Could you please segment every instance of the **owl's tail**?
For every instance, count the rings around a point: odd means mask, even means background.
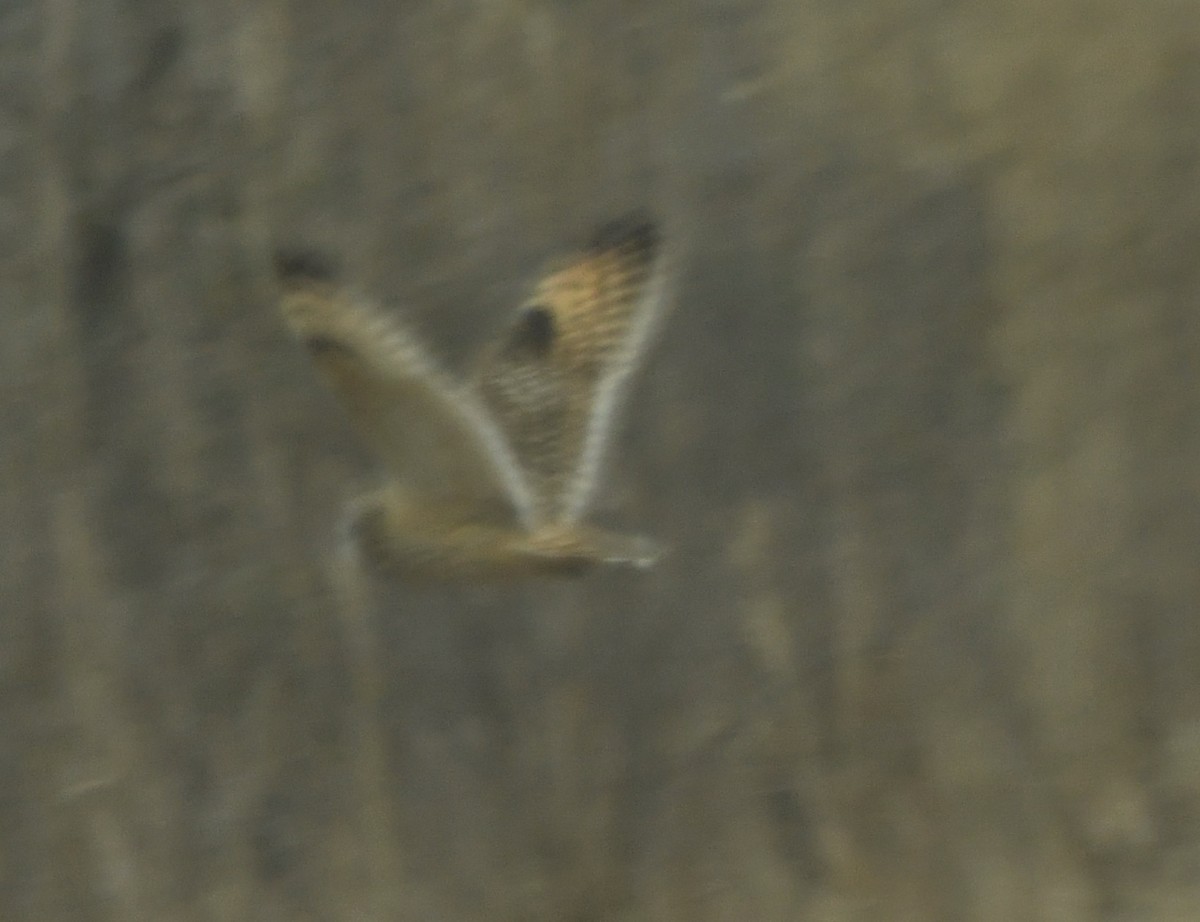
[[[649,568],[662,556],[661,545],[645,537],[619,534],[584,526],[552,526],[530,532],[512,526],[463,518],[435,506],[402,502],[397,494],[387,489],[363,497],[351,505],[342,535],[373,569],[385,576],[411,583],[508,581],[542,577],[577,577],[599,567]]]

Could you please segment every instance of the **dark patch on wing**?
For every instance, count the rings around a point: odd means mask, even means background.
[[[656,222],[645,212],[633,212],[606,224],[596,231],[590,243],[590,248],[596,252],[615,252],[625,258],[633,259],[643,264],[647,264],[653,260],[660,243],[660,234]]]
[[[307,283],[329,283],[334,281],[338,274],[336,263],[329,255],[313,250],[297,249],[295,250],[280,250],[275,253],[274,264],[276,275],[281,282],[287,285],[301,285]]]
[[[546,358],[552,348],[557,337],[557,325],[552,309],[542,305],[533,305],[523,311],[512,331],[508,344],[510,353],[538,358]]]

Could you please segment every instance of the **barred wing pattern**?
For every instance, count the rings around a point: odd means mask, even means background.
[[[485,350],[470,384],[460,383],[443,371],[403,326],[339,286],[319,256],[302,253],[280,254],[276,260],[283,316],[341,400],[363,438],[378,455],[390,478],[385,486],[352,502],[347,534],[359,552],[382,571],[401,578],[450,580],[578,574],[599,565],[648,567],[659,557],[660,547],[648,538],[607,532],[579,522],[594,485],[602,451],[619,399],[661,311],[661,273],[657,273],[658,234],[650,221],[629,220],[603,228],[588,247],[543,277],[496,344]]]
[[[571,523],[579,520],[595,487],[603,451],[628,380],[639,361],[663,308],[663,283],[658,261],[660,245],[656,228],[650,221],[630,218],[602,227],[585,250],[545,274],[497,343],[487,350],[476,373],[476,387],[506,438],[530,490],[536,522]]]
[[[276,268],[283,290],[281,310],[292,332],[303,342],[313,361],[343,403],[361,436],[379,457],[388,472],[413,491],[432,498],[475,505],[482,509],[507,508],[518,522],[532,519],[532,500],[505,439],[475,396],[445,373],[407,330],[363,299],[340,288],[320,257],[305,252],[277,256]]]

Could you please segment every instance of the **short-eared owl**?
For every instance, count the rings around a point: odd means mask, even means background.
[[[344,404],[356,426],[384,464],[389,482],[355,501],[350,511],[349,535],[368,562],[391,575],[411,579],[465,579],[544,574],[576,574],[596,565],[650,566],[659,555],[658,545],[648,538],[606,532],[582,522],[621,397],[666,304],[659,235],[653,222],[630,216],[599,229],[588,246],[550,267],[496,339],[483,349],[472,374],[463,382],[450,377],[403,326],[342,287],[319,255],[298,252],[277,254],[282,314]]]

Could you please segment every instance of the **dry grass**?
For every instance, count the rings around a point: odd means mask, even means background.
[[[6,919],[439,919],[1192,920],[1200,910],[1200,569],[1200,401],[1196,294],[1200,289],[1200,17],[1185,4],[1048,3],[649,3],[325,4],[263,0],[236,6],[27,1],[0,11],[2,173],[0,439],[0,916]],[[405,304],[451,358],[515,301],[522,278],[565,239],[634,204],[654,208],[688,251],[677,313],[638,389],[599,518],[637,523],[673,542],[672,556],[647,577],[603,576],[572,585],[423,592],[356,581],[335,555],[337,505],[371,477],[365,455],[274,317],[267,253],[279,241],[331,247],[366,288]]]

